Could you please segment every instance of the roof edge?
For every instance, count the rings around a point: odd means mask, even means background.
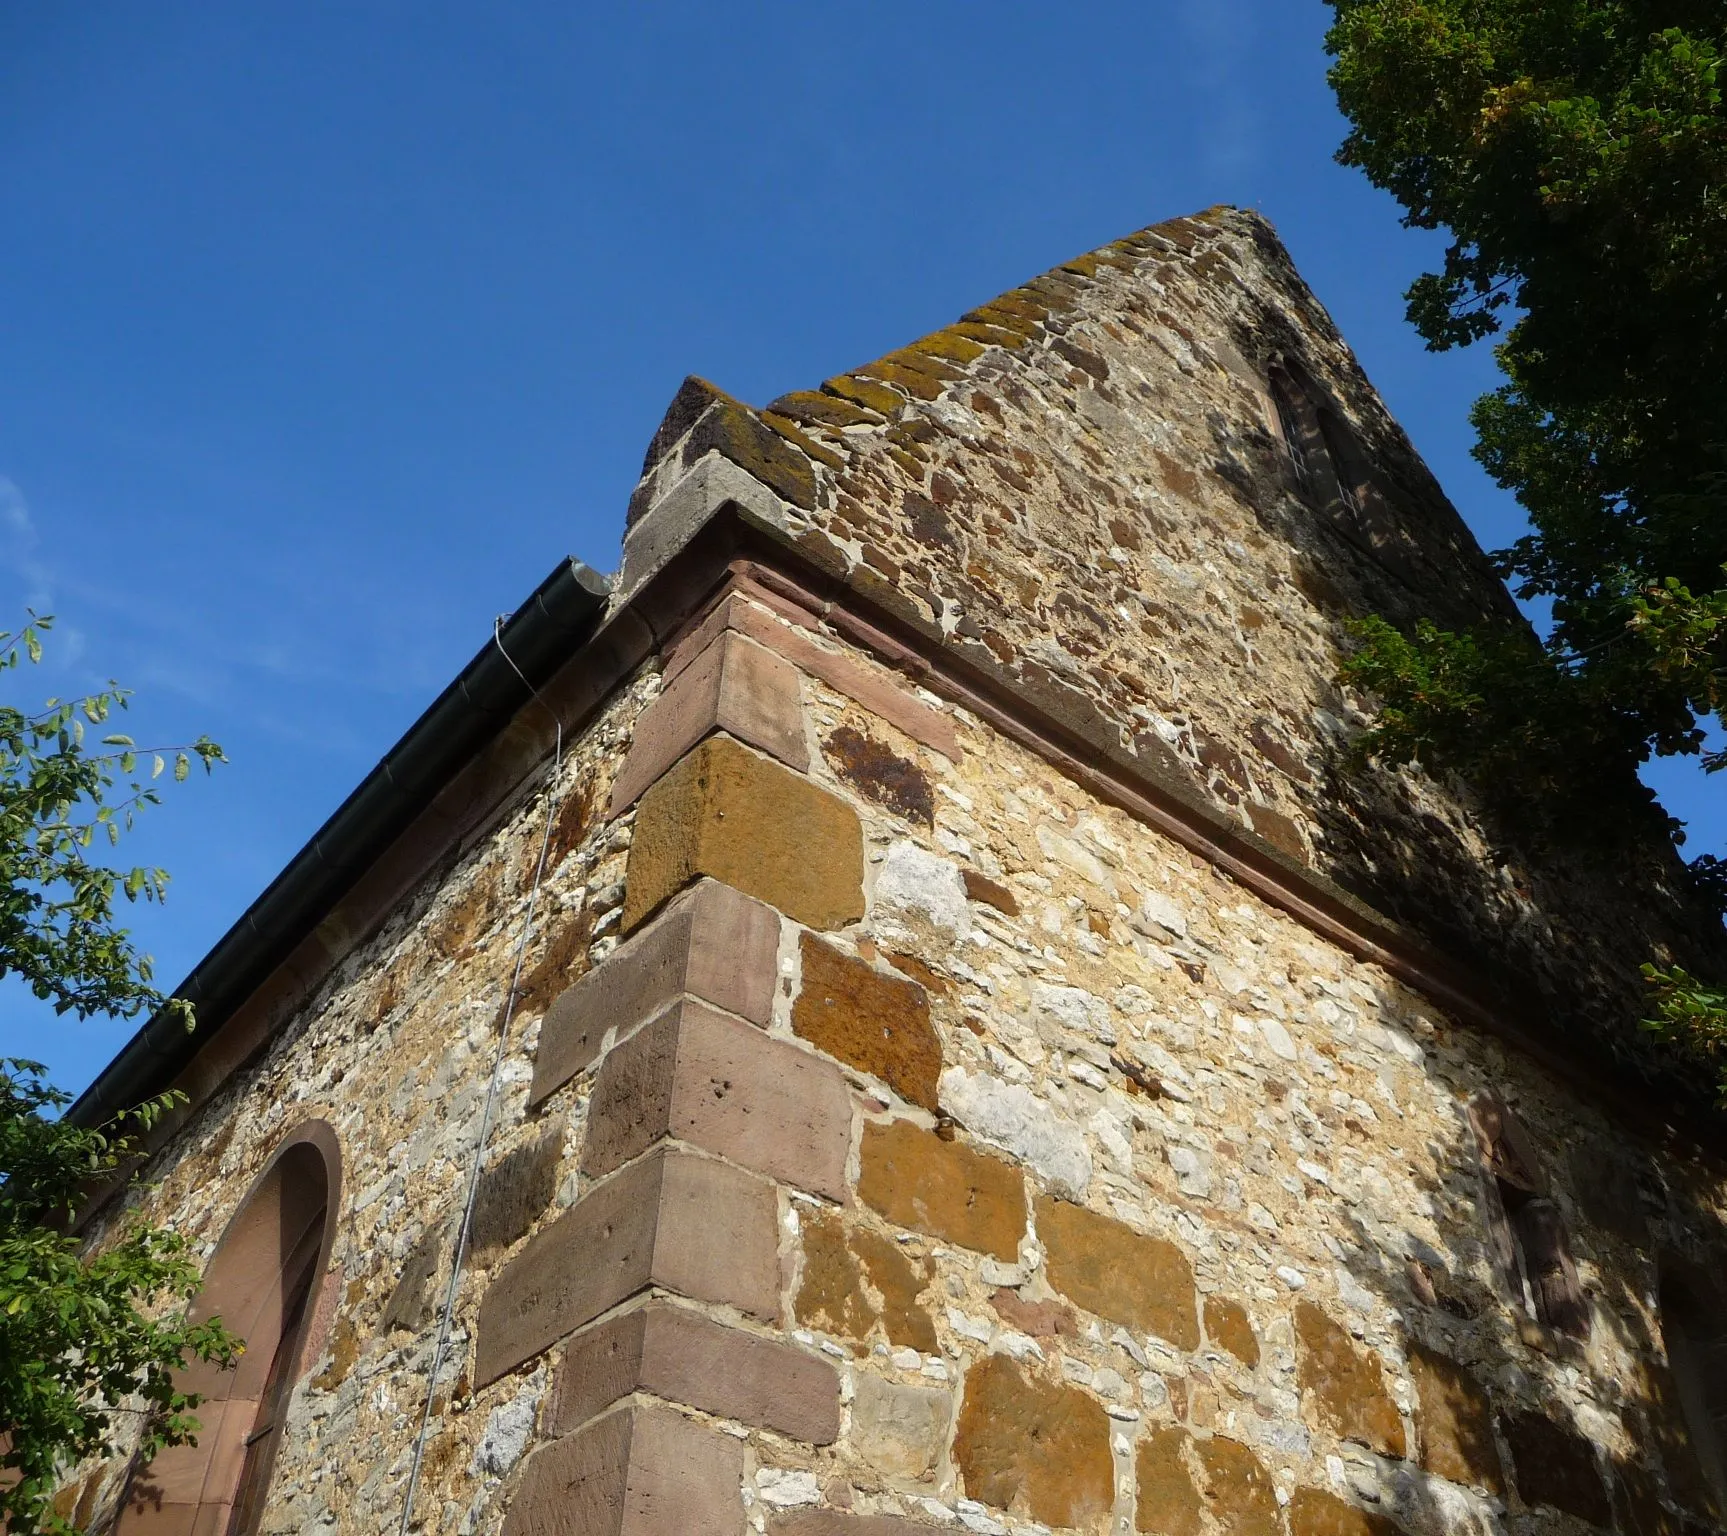
[[[171,994],[196,1009],[190,1031],[167,1009],[156,1011],[72,1105],[65,1118],[77,1125],[96,1126],[166,1089],[199,1050],[324,917],[334,904],[429,804],[459,768],[474,755],[592,633],[604,613],[611,589],[608,579],[574,558],[566,558],[545,578]]]

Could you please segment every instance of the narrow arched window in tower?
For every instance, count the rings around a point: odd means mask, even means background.
[[[319,1281],[327,1266],[339,1193],[339,1148],[332,1130],[315,1121],[288,1136],[231,1221],[209,1263],[194,1315],[218,1315],[247,1345],[237,1368],[227,1371],[196,1363],[176,1384],[201,1395],[199,1444],[170,1447],[133,1475],[115,1531],[126,1536],[251,1536],[261,1515],[285,1411],[299,1371]]]
[[[1577,1339],[1588,1338],[1591,1314],[1575,1268],[1563,1219],[1550,1193],[1531,1139],[1511,1110],[1493,1093],[1480,1093],[1469,1104],[1468,1117],[1476,1139],[1480,1163],[1483,1204],[1490,1246],[1502,1277],[1517,1304],[1531,1318]]]
[[[1712,1286],[1700,1276],[1687,1273],[1689,1266],[1666,1260],[1661,1266],[1658,1299],[1661,1332],[1690,1444],[1699,1470],[1717,1499],[1727,1506],[1727,1317]],[[1682,1492],[1679,1469],[1668,1467],[1676,1492]]]
[[[1366,513],[1371,481],[1369,472],[1352,436],[1332,409],[1321,406],[1318,412],[1318,424],[1335,480],[1338,495],[1344,509],[1352,518],[1359,519]]]
[[[1291,464],[1298,491],[1305,495],[1310,493],[1313,485],[1314,467],[1307,417],[1310,411],[1305,395],[1283,367],[1277,366],[1270,370],[1268,380],[1283,442]]]

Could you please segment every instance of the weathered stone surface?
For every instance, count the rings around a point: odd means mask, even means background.
[[[1014,1259],[1027,1224],[1023,1178],[1013,1166],[901,1120],[864,1126],[858,1196],[889,1220],[1006,1260]]]
[[[1179,1248],[1167,1241],[1138,1234],[1121,1222],[1065,1201],[1039,1196],[1036,1213],[1038,1235],[1046,1250],[1050,1284],[1088,1312],[1160,1337],[1182,1349],[1197,1348],[1200,1338],[1192,1268]]]
[[[473,1254],[480,1256],[515,1243],[550,1205],[557,1187],[564,1140],[562,1125],[512,1150],[483,1173],[476,1194],[469,1243]]]
[[[1666,1474],[1669,1490],[1679,1507],[1722,1523],[1721,1496],[1705,1471],[1703,1461],[1693,1437],[1678,1382],[1668,1361],[1646,1363],[1641,1374],[1647,1395],[1640,1414],[1645,1430],[1639,1438],[1654,1450]]]
[[[878,425],[883,419],[879,412],[855,404],[841,397],[816,391],[794,391],[771,402],[768,408],[810,425],[823,425],[840,428],[856,425]]]
[[[942,1072],[939,1087],[940,1102],[953,1118],[984,1140],[1004,1148],[1026,1163],[1046,1186],[1074,1201],[1083,1200],[1092,1178],[1093,1164],[1084,1131],[1075,1121],[1055,1110],[1023,1084],[1007,1082],[987,1072],[972,1073],[957,1065]]]
[[[840,375],[824,381],[822,390],[839,398],[852,401],[891,419],[896,416],[905,404],[905,398],[892,389],[867,378],[854,375]]]
[[[809,750],[803,728],[801,682],[797,671],[788,661],[731,630],[722,632],[672,678],[638,723],[628,755],[612,790],[609,813],[613,818],[629,808],[654,781],[706,736],[721,730],[801,772],[809,766]]]
[[[590,1103],[582,1168],[592,1176],[604,1176],[666,1136],[685,1141],[768,1176],[840,1200],[847,1194],[846,1163],[850,1145],[851,1101],[843,1077],[831,1063],[685,998],[609,1052],[598,1074]]]
[[[796,1033],[830,1055],[880,1079],[909,1102],[934,1111],[941,1068],[941,1044],[930,1018],[928,1000],[923,988],[899,976],[886,974],[807,933],[801,936],[802,987],[793,1005],[792,1026]]]
[[[1212,1343],[1227,1351],[1249,1368],[1257,1367],[1260,1357],[1259,1343],[1246,1310],[1239,1302],[1214,1294],[1205,1298],[1203,1311],[1206,1334]]]
[[[432,1295],[431,1283],[438,1270],[443,1249],[453,1241],[453,1226],[441,1223],[426,1230],[414,1245],[403,1264],[380,1317],[377,1331],[386,1336],[397,1329],[416,1330],[430,1317]]]
[[[990,1304],[1008,1326],[1033,1338],[1064,1336],[1078,1337],[1080,1330],[1078,1318],[1071,1309],[1058,1299],[1027,1300],[1014,1291],[1005,1288],[997,1290],[990,1295]]]
[[[1295,1305],[1295,1322],[1299,1346],[1299,1386],[1312,1422],[1344,1439],[1356,1440],[1385,1455],[1402,1458],[1407,1445],[1401,1419],[1384,1385],[1379,1358],[1370,1351],[1357,1351],[1345,1330],[1314,1304],[1303,1299]]]
[[[1537,1411],[1504,1415],[1501,1423],[1512,1458],[1515,1486],[1525,1505],[1549,1505],[1602,1528],[1610,1525],[1611,1509],[1592,1444],[1582,1435]]]
[[[777,1200],[771,1184],[720,1163],[673,1149],[654,1153],[595,1187],[560,1219],[541,1232],[502,1270],[482,1298],[476,1332],[475,1380],[483,1384],[542,1352],[559,1338],[652,1283],[703,1300],[729,1303],[755,1316],[770,1320],[778,1311]]]
[[[945,1448],[953,1404],[948,1391],[899,1385],[865,1372],[856,1375],[850,1440],[853,1447],[880,1475],[904,1483],[928,1483],[934,1478]]]
[[[878,1313],[864,1290],[861,1265],[847,1243],[844,1223],[836,1211],[802,1212],[803,1268],[795,1303],[796,1317],[805,1325],[858,1341],[867,1339]]]
[[[1207,1527],[1201,1513],[1208,1514],[1222,1536],[1281,1536],[1278,1507],[1271,1479],[1253,1452],[1240,1442],[1221,1436],[1196,1438],[1179,1425],[1152,1431],[1141,1441],[1136,1457],[1136,1530],[1168,1536],[1202,1536]]]
[[[704,874],[736,887],[810,927],[830,930],[863,916],[861,828],[852,807],[802,777],[723,736],[708,739],[653,785],[640,801],[629,855],[623,925],[631,930],[688,882]]]
[[[638,1390],[814,1444],[826,1445],[837,1439],[840,1425],[840,1379],[830,1362],[773,1338],[722,1325],[687,1309],[652,1301],[628,1313],[596,1324],[571,1338],[559,1365],[545,1429],[549,1436],[568,1433],[630,1393]]]
[[[884,744],[848,725],[838,727],[822,741],[824,755],[837,773],[869,799],[905,819],[928,826],[934,821],[934,789],[926,773],[913,761],[900,757]]]
[[[1278,1507],[1271,1478],[1255,1454],[1240,1442],[1218,1434],[1192,1442],[1200,1467],[1200,1489],[1206,1505],[1224,1532],[1232,1536],[1280,1536]]]
[[[990,905],[1008,917],[1017,917],[1020,913],[1019,903],[1011,888],[973,869],[964,869],[961,874],[968,899]]]
[[[711,386],[716,403],[696,420],[683,447],[684,464],[693,465],[707,452],[714,451],[743,468],[791,504],[808,509],[815,505],[815,473],[809,459],[768,428],[749,407]]]
[[[1203,1505],[1195,1477],[1196,1466],[1189,1466],[1191,1436],[1183,1427],[1173,1426],[1151,1430],[1139,1443],[1135,1463],[1136,1485],[1136,1530],[1157,1533],[1161,1536],[1202,1536],[1205,1527],[1201,1515]]]
[[[1113,1469],[1109,1441],[1109,1419],[1095,1398],[1075,1387],[1034,1376],[1007,1356],[990,1355],[968,1370],[953,1455],[968,1496],[1007,1511],[1027,1515],[1050,1526],[1103,1530],[1113,1503]]]
[[[1386,1515],[1363,1510],[1322,1489],[1302,1486],[1293,1492],[1289,1507],[1290,1536],[1400,1536],[1400,1527]]]
[[[962,872],[953,862],[931,852],[908,839],[900,839],[891,844],[877,872],[872,895],[875,909],[916,926],[930,928],[961,937],[970,930],[971,919]]]
[[[915,1263],[897,1245],[864,1228],[846,1226],[837,1211],[821,1210],[802,1214],[804,1265],[794,1308],[801,1322],[862,1343],[879,1323],[890,1344],[933,1353],[939,1348],[933,1321],[916,1299],[933,1277],[933,1266],[926,1258]]]
[[[926,1258],[914,1263],[901,1246],[863,1227],[852,1228],[850,1242],[872,1287],[879,1296],[882,1327],[891,1345],[911,1347],[925,1353],[937,1353],[939,1344],[931,1317],[918,1303],[918,1297],[934,1279],[934,1265]]]
[[[664,1536],[739,1536],[745,1527],[742,1502],[743,1450],[739,1444],[663,1408],[631,1404],[531,1454],[503,1525],[504,1536]]]
[[[1616,1528],[1625,1536],[1687,1536],[1687,1532],[1696,1533],[1700,1527],[1668,1509],[1663,1502],[1658,1480],[1650,1470],[1638,1464],[1615,1458],[1612,1478]]]
[[[889,678],[880,667],[866,667],[851,653],[816,644],[805,631],[788,626],[753,604],[734,599],[726,617],[732,625],[789,660],[802,671],[816,677],[900,731],[958,763],[962,752],[953,718],[917,698]]]
[[[1420,1464],[1428,1471],[1466,1486],[1478,1485],[1499,1496],[1504,1494],[1504,1479],[1492,1430],[1491,1406],[1484,1388],[1458,1363],[1414,1343],[1408,1348],[1408,1368],[1418,1393],[1417,1424],[1420,1442]]]
[[[702,880],[557,998],[542,1023],[529,1102],[538,1103],[596,1060],[609,1030],[623,1031],[659,1012],[680,994],[688,994],[764,1026],[769,1020],[775,983],[780,920],[778,914],[732,887],[713,880]]]

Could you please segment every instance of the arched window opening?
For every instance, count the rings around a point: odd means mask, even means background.
[[[1718,1501],[1727,1508],[1727,1316],[1718,1300],[1711,1304],[1712,1287],[1677,1264],[1662,1263],[1658,1297],[1661,1330],[1689,1441],[1700,1471]],[[1682,1493],[1683,1470],[1668,1466],[1678,1492]]]
[[[1315,466],[1308,422],[1309,408],[1305,394],[1282,366],[1270,369],[1269,385],[1282,439],[1290,461],[1298,491],[1304,495],[1312,494]]]
[[[1503,1280],[1526,1316],[1574,1338],[1587,1339],[1591,1324],[1590,1308],[1579,1281],[1560,1210],[1549,1192],[1534,1145],[1520,1121],[1496,1094],[1482,1093],[1472,1101],[1467,1112],[1478,1146],[1484,1211],[1490,1246]]]
[[[1352,435],[1330,407],[1321,407],[1317,413],[1320,432],[1331,465],[1339,498],[1345,511],[1358,521],[1367,513],[1371,486],[1371,475]]]
[[[197,1362],[179,1378],[183,1389],[201,1393],[199,1444],[170,1447],[133,1475],[116,1529],[116,1536],[250,1536],[261,1515],[286,1407],[299,1372],[319,1281],[327,1266],[339,1194],[339,1147],[331,1129],[315,1121],[294,1132],[281,1147],[228,1226],[210,1262],[194,1311],[199,1318],[217,1315],[247,1343],[244,1355],[231,1372]]]

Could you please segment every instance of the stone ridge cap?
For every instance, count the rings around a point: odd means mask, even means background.
[[[1271,223],[1256,211],[1221,203],[1199,212],[1153,224],[1067,260],[965,312],[961,318],[875,360],[825,380],[817,389],[792,391],[758,409],[695,374],[685,378],[648,444],[640,479],[630,499],[625,526],[630,529],[702,456],[716,451],[748,470],[790,505],[809,513],[832,495],[823,473],[844,470],[851,456],[845,435],[848,428],[889,428],[971,375],[969,365],[996,348],[1011,353],[1061,346],[1062,316],[1078,309],[1081,295],[1105,290],[1099,279],[1111,268],[1132,274],[1147,259],[1193,258],[1225,231],[1235,230],[1263,249],[1268,246],[1305,296],[1311,298]],[[1336,328],[1321,308],[1316,308],[1327,332],[1336,338]]]

